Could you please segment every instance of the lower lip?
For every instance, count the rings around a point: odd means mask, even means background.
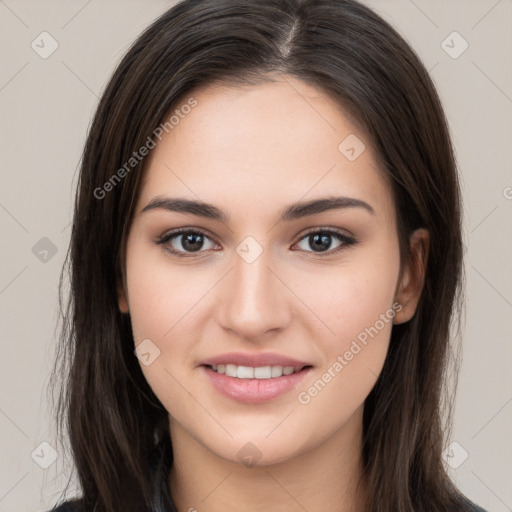
[[[269,379],[240,379],[235,377],[231,377],[218,373],[207,366],[199,367],[204,371],[212,384],[223,395],[241,402],[254,404],[266,402],[276,398],[299,386],[302,381],[313,367],[308,367],[298,372],[285,376],[277,377]]]

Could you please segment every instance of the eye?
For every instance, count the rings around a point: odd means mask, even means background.
[[[330,256],[339,252],[348,246],[356,244],[357,240],[338,231],[327,229],[317,230],[309,232],[297,245],[306,252],[311,252],[320,257]],[[332,243],[337,240],[338,244],[333,249]],[[306,246],[313,247],[312,251],[308,250]]]
[[[172,254],[181,257],[194,257],[199,253],[214,249],[217,245],[207,234],[200,230],[184,229],[180,229],[166,233],[156,240],[157,245],[164,245],[166,250]],[[317,229],[308,233],[297,245],[302,251],[312,253],[320,257],[326,257],[337,253],[349,246],[356,244],[357,240],[341,232],[330,229]],[[332,247],[333,242],[337,242],[338,246]],[[314,249],[309,251],[305,246],[309,246]]]
[[[165,234],[158,239],[156,243],[158,244],[165,245],[166,250],[179,257],[185,257],[194,256],[193,253],[204,252],[215,247],[216,244],[203,232],[198,230],[184,229],[180,229]]]

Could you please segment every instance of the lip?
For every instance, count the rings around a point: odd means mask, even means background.
[[[222,394],[227,397],[243,403],[252,404],[264,403],[273,400],[299,386],[302,380],[314,369],[310,366],[290,375],[267,379],[241,379],[220,374],[215,371],[208,365],[203,365],[199,368],[206,376],[215,389]],[[259,367],[268,365],[258,363]],[[247,364],[247,366],[253,366],[253,364]],[[219,358],[220,361],[224,360]]]
[[[225,396],[243,403],[255,404],[270,401],[286,393],[299,386],[302,381],[312,369],[312,364],[272,352],[257,353],[229,352],[200,361],[200,368],[206,376],[215,389]],[[293,367],[296,373],[268,379],[240,379],[215,372],[211,366],[220,364],[234,364],[238,366],[246,366],[255,367],[272,366]]]
[[[264,366],[286,366],[293,367],[295,371],[300,370],[306,366],[312,366],[310,363],[298,360],[275,353],[268,352],[266,353],[258,353],[254,354],[237,352],[232,352],[209,358],[199,363],[201,365],[205,365],[209,366],[223,364],[234,364],[238,366],[263,367]]]

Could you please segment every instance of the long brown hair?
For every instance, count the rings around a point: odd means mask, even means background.
[[[65,270],[69,269],[69,299],[62,311],[61,340],[51,381],[64,376],[58,396],[57,421],[59,436],[68,436],[86,510],[167,510],[151,470],[165,449],[168,464],[172,463],[167,412],[151,390],[136,359],[129,316],[118,311],[117,288],[123,280],[125,242],[147,160],[125,165],[137,150],[155,138],[155,130],[195,87],[221,81],[232,84],[260,83],[280,74],[289,74],[322,89],[341,104],[366,131],[379,159],[380,168],[389,177],[395,199],[402,266],[410,261],[408,237],[420,226],[430,231],[429,255],[423,292],[415,316],[407,323],[393,326],[388,354],[381,374],[365,403],[363,427],[363,463],[367,483],[366,510],[382,512],[441,512],[469,510],[465,497],[453,485],[443,467],[442,452],[450,429],[459,353],[449,339],[460,337],[462,281],[461,201],[455,159],[443,110],[431,78],[413,50],[389,24],[365,6],[354,0],[183,0],[159,17],[141,34],[118,65],[101,98],[89,131],[81,160],[70,246],[61,278],[61,304]]]

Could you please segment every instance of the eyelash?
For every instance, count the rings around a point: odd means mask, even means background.
[[[314,234],[326,234],[331,235],[339,241],[343,243],[335,249],[322,252],[306,251],[304,252],[312,253],[318,258],[330,257],[359,242],[356,238],[350,237],[340,231],[329,229],[316,228],[306,233],[297,243]],[[174,238],[183,234],[198,234],[211,240],[211,237],[206,233],[199,229],[181,228],[171,232],[165,233],[156,240],[156,245],[164,245],[171,241]],[[171,254],[181,258],[197,257],[195,253],[188,253],[181,251],[177,251],[170,247],[164,248]],[[197,253],[206,252],[206,251],[199,250]]]

